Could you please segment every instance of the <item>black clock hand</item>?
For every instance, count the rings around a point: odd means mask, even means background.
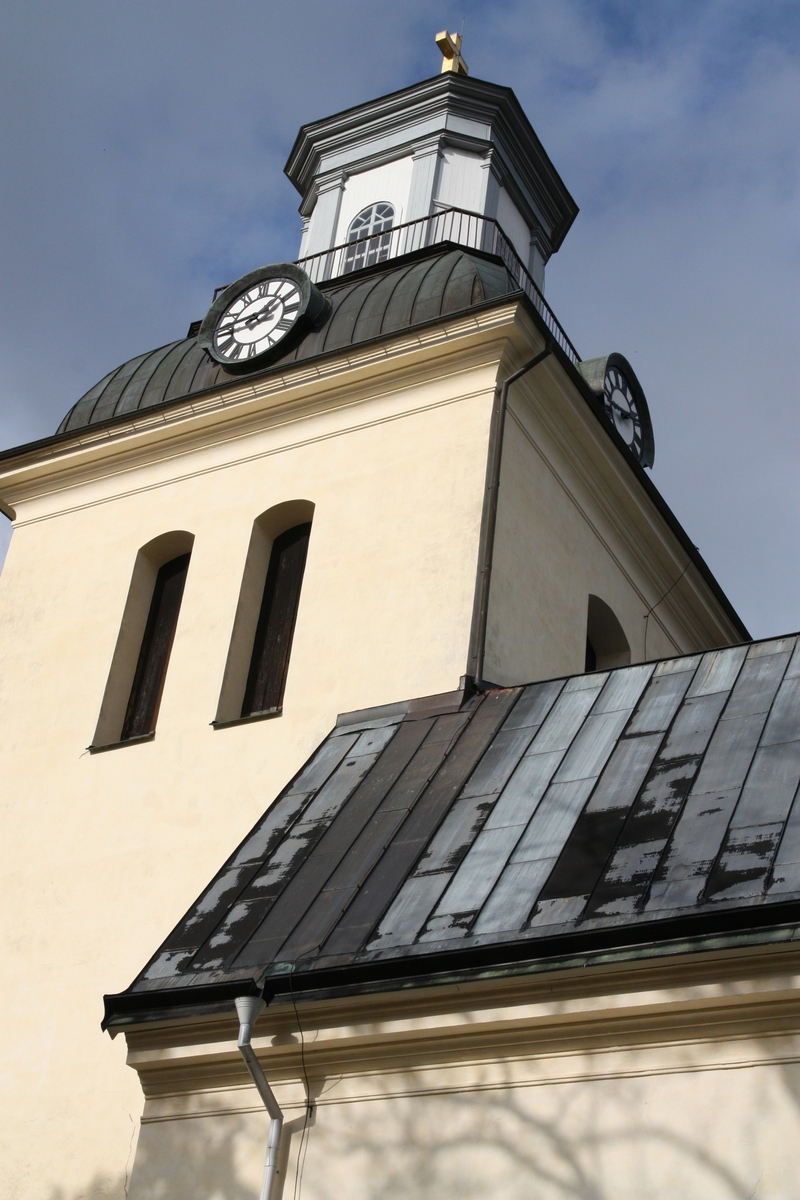
[[[273,300],[255,313],[250,314],[249,316],[241,319],[240,322],[236,323],[237,327],[246,327],[252,329],[254,325],[267,318],[272,315],[279,302],[277,300]]]
[[[276,307],[280,302],[279,298],[275,298],[267,303],[263,308],[252,314],[246,317],[235,320],[228,325],[220,326],[219,332],[224,333],[232,333],[242,328],[253,328],[253,326],[266,316],[270,316]]]
[[[608,400],[607,403],[612,409],[616,409],[625,419],[634,420],[635,416],[631,410],[627,410],[612,400]]]
[[[245,323],[250,325],[250,327],[266,316],[270,316],[277,306],[279,302],[277,298],[268,302],[262,309],[245,319]]]

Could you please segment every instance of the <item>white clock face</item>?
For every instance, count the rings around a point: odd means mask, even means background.
[[[643,445],[642,422],[630,387],[623,373],[617,367],[610,367],[607,371],[604,383],[604,400],[606,411],[615,426],[618,433],[640,463],[643,457]]]
[[[214,354],[221,362],[242,363],[255,358],[275,346],[294,326],[301,311],[301,290],[293,280],[276,277],[254,284],[242,293],[229,305],[220,318],[213,335]]]

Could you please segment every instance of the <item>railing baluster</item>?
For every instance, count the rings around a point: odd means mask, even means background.
[[[581,361],[575,348],[500,225],[494,220],[476,213],[451,207],[393,228],[386,243],[381,243],[386,233],[369,235],[354,242],[349,242],[298,260],[313,282],[322,282],[348,273],[348,263],[359,263],[359,267],[400,257],[419,249],[447,241],[496,255],[503,261],[515,283],[530,299],[557,343],[574,364]],[[359,242],[372,243],[364,246],[362,256],[357,248]],[[348,260],[348,250],[354,256]]]

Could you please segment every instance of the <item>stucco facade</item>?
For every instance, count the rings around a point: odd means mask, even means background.
[[[5,1104],[2,1196],[120,1196],[125,1163],[131,1161],[143,1097],[118,1040],[112,1047],[99,1029],[101,993],[122,989],[228,853],[343,711],[457,689],[469,655],[492,407],[498,380],[544,344],[530,312],[516,299],[328,358],[43,444],[5,459],[0,468],[0,497],[15,513],[15,533],[0,586],[5,978],[3,997]],[[496,578],[491,595],[487,675],[524,680],[583,670],[587,594],[600,588],[627,628],[635,662],[643,614],[682,559],[679,541],[555,355],[515,393],[500,492]],[[252,523],[273,506],[296,499],[314,504],[313,527],[283,711],[279,718],[214,729]],[[90,754],[137,551],[169,530],[194,535],[191,563],[155,739]],[[650,626],[649,657],[731,641],[734,629],[701,576],[691,571]],[[244,1179],[253,1173],[262,1117],[232,1117]],[[370,1123],[412,1119],[407,1100],[368,1104]],[[180,1137],[179,1126],[147,1127],[146,1138]],[[179,1195],[172,1185],[139,1186],[136,1195]],[[455,1133],[473,1118],[445,1105]],[[443,1119],[442,1100],[425,1101],[434,1126]],[[345,1106],[334,1121],[350,1122],[356,1109]]]
[[[797,1004],[798,956],[791,944],[734,949],[717,943],[689,954],[677,945],[648,960],[577,958],[554,971],[342,999],[319,997],[312,1003],[271,1005],[257,1027],[254,1044],[286,1115],[278,1180],[284,1194],[322,1200],[344,1193],[366,1200],[375,1196],[522,1197],[663,1200],[679,1195],[729,1200],[757,1195],[784,1200],[796,1195],[795,1146],[800,1126],[800,1047]],[[197,1200],[258,1194],[268,1119],[235,1049],[236,1020],[233,1016],[152,1027],[128,1035],[130,1062],[139,1073],[146,1098],[130,1200]]]

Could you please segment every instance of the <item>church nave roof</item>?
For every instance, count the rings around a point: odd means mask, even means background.
[[[800,638],[790,637],[466,696],[455,693],[342,716],[334,729],[213,880],[126,993],[107,998],[107,1020],[224,998],[249,987],[283,993],[288,972],[296,989],[405,978],[622,946],[659,944],[670,938],[742,932],[798,920],[800,894]]]

